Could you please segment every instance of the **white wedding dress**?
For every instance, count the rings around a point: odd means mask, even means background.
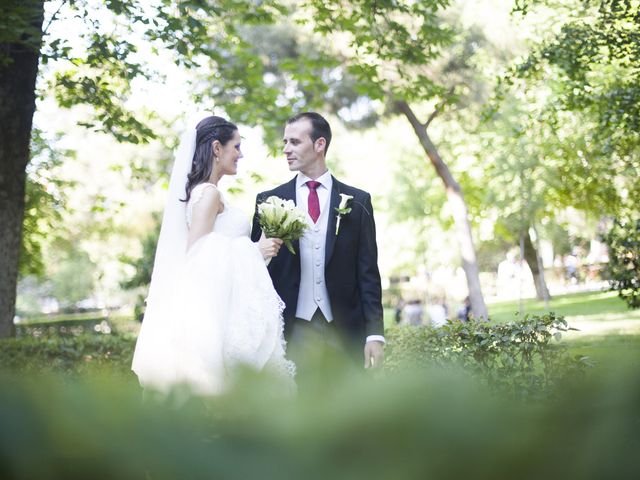
[[[149,303],[137,344],[132,367],[144,387],[165,391],[178,384],[186,384],[196,393],[208,395],[221,393],[231,384],[234,370],[241,365],[257,370],[271,370],[292,389],[295,366],[285,358],[282,312],[284,305],[274,288],[263,259],[256,245],[249,239],[250,229],[248,220],[242,212],[231,205],[221,196],[225,210],[216,217],[213,231],[198,239],[187,252],[182,267],[178,266],[170,288],[163,288],[163,298]],[[205,188],[217,188],[214,184],[204,183],[194,187],[185,210],[185,221],[189,228],[193,208],[201,198]]]

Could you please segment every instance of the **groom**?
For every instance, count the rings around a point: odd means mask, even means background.
[[[257,241],[261,235],[257,214],[257,205],[272,195],[293,200],[300,209],[308,213],[309,228],[303,237],[294,243],[295,255],[284,249],[271,261],[268,268],[275,288],[286,306],[284,313],[285,333],[288,343],[288,352],[294,351],[302,354],[312,340],[326,343],[328,347],[351,354],[362,361],[364,355],[365,368],[381,366],[384,358],[383,313],[381,302],[381,284],[377,261],[377,250],[374,221],[370,194],[340,182],[327,170],[325,158],[331,139],[331,130],[327,121],[319,114],[305,111],[289,119],[284,130],[284,151],[290,170],[297,172],[296,177],[272,190],[258,194],[256,201],[256,212],[253,219],[252,240]],[[345,195],[350,196],[339,221],[337,209]]]

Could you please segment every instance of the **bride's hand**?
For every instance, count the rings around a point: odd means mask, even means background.
[[[281,239],[275,238],[266,238],[263,232],[258,242],[258,247],[264,259],[267,260],[277,255],[281,246],[283,242]]]

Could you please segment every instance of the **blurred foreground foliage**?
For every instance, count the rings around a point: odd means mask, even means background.
[[[560,340],[562,333],[571,329],[563,317],[550,313],[542,316],[526,316],[513,322],[498,324],[490,324],[479,321],[463,322],[453,321],[440,328],[403,326],[387,330],[386,337],[388,342],[386,367],[392,371],[450,365],[459,367],[499,393],[523,399],[534,399],[554,394],[560,385],[581,375],[589,364],[588,357],[573,357],[568,353],[566,345],[553,341]]]
[[[22,377],[0,376],[0,477],[7,480],[90,479],[281,479],[446,479],[557,479],[635,478],[640,468],[638,414],[640,379],[633,372],[567,386],[556,399],[527,405],[496,397],[492,392],[454,371],[424,370],[419,374],[407,372],[393,376],[343,375],[336,371],[333,385],[289,398],[268,393],[268,377],[249,376],[227,395],[208,399],[185,396],[180,390],[162,400],[148,397],[143,401],[139,390],[100,376],[85,382],[63,382],[54,376]]]
[[[88,479],[301,479],[441,479],[636,478],[640,463],[637,453],[640,443],[640,378],[636,372],[617,367],[607,375],[577,375],[583,362],[569,358],[561,344],[553,343],[554,335],[567,329],[565,320],[552,314],[499,325],[453,322],[439,329],[403,327],[387,330],[387,368],[380,372],[318,366],[316,375],[301,382],[297,395],[283,395],[273,390],[276,383],[268,375],[241,371],[232,390],[215,398],[195,397],[179,387],[165,397],[141,391],[129,370],[135,337],[127,334],[25,337],[0,341],[0,478],[9,480]]]

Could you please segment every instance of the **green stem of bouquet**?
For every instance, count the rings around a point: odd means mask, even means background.
[[[289,240],[284,240],[284,243],[288,250],[294,255],[296,255],[296,254],[291,241]]]

